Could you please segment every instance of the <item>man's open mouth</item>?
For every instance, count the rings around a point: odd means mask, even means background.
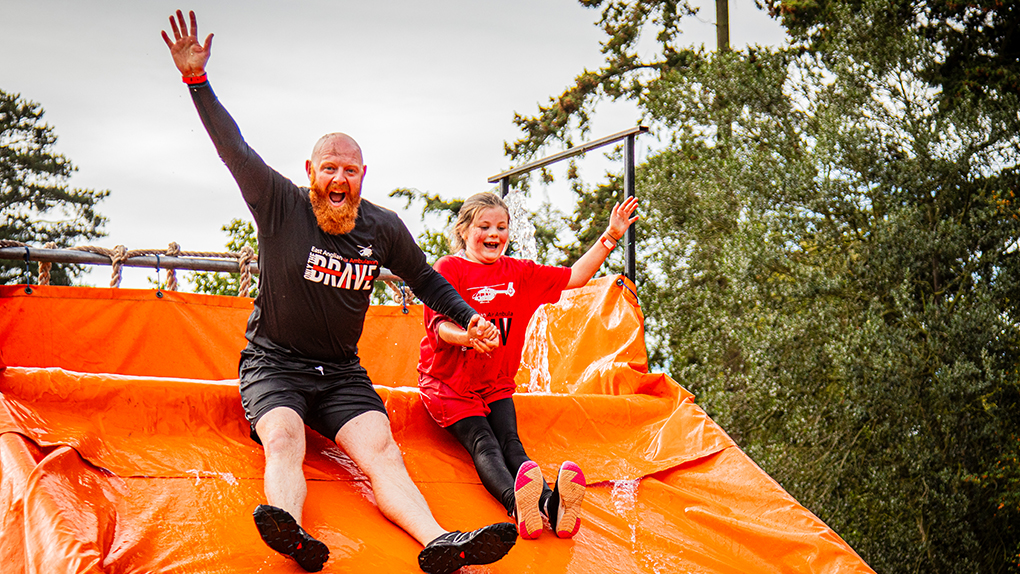
[[[346,192],[340,192],[330,191],[328,196],[330,203],[336,206],[342,205],[346,198]]]

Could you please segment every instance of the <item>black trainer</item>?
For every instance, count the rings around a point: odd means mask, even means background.
[[[253,513],[255,523],[262,539],[270,548],[293,559],[305,570],[311,572],[318,572],[322,569],[329,556],[329,549],[325,544],[308,535],[290,514],[281,508],[263,504],[258,506]]]
[[[418,560],[420,568],[428,574],[449,574],[466,565],[487,564],[494,562],[506,555],[516,542],[518,533],[515,524],[503,522],[486,526],[471,532],[464,533],[459,531],[448,532],[429,543],[419,554]]]

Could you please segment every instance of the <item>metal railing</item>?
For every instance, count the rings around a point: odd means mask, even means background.
[[[520,175],[619,141],[625,139],[624,148],[624,190],[626,198],[635,197],[635,141],[638,134],[648,132],[649,128],[645,126],[638,126],[587,143],[576,146],[549,156],[492,176],[488,179],[489,183],[499,183],[501,196],[506,197],[510,190],[510,178]],[[636,257],[635,234],[634,226],[630,226],[627,230],[625,236],[626,241],[625,260],[625,276],[633,283],[636,273]]]
[[[158,272],[162,270],[178,270],[236,273],[242,272],[240,261],[236,258],[238,254],[214,254],[219,257],[234,256],[226,259],[212,257],[147,254],[127,257],[117,262],[119,266],[154,269]],[[115,266],[114,258],[105,254],[80,250],[25,246],[0,247],[0,260],[23,261],[27,264],[31,261],[42,263],[55,263]],[[387,269],[382,269],[378,280],[394,283],[403,281]],[[247,272],[256,276],[259,272],[257,261],[253,261],[247,264]]]

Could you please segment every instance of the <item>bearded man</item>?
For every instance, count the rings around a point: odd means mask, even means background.
[[[336,442],[369,478],[380,511],[425,546],[417,558],[424,572],[446,574],[466,564],[487,564],[504,556],[516,542],[517,528],[507,521],[469,532],[447,531],[436,522],[419,490],[410,479],[392,434],[386,410],[356,354],[374,282],[384,266],[405,280],[426,304],[468,328],[473,348],[485,353],[497,346],[498,330],[474,311],[441,276],[431,268],[398,215],[360,198],[366,170],[359,145],[348,135],[332,132],[316,142],[306,166],[311,186],[302,189],[268,166],[244,141],[238,127],[214,95],[205,71],[213,35],[198,43],[196,14],[190,12],[190,31],[181,10],[169,19],[175,40],[162,34],[218,153],[236,181],[258,227],[260,287],[246,331],[247,344],[239,364],[240,393],[253,439],[263,445],[266,463],[264,479],[266,502],[253,511],[259,534],[270,548],[292,558],[307,571],[322,570],[330,550],[301,527],[306,488],[302,465],[305,454],[305,425]]]

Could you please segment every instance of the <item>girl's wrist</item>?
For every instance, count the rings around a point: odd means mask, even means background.
[[[618,245],[618,241],[607,231],[602,234],[599,241],[607,250],[611,251]]]

